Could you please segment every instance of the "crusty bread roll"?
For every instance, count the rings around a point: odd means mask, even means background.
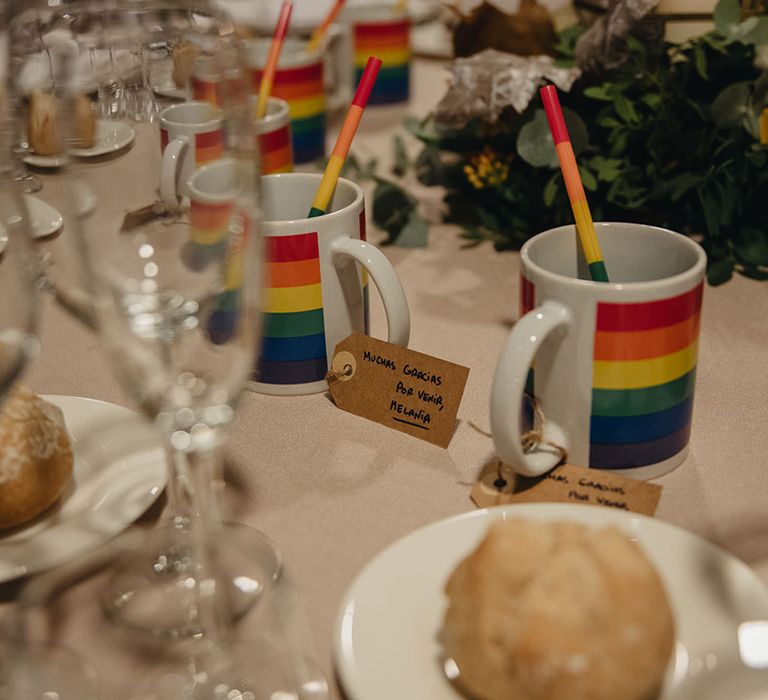
[[[60,153],[63,147],[60,136],[59,125],[59,106],[57,98],[53,95],[40,91],[36,91],[31,94],[27,122],[27,139],[32,150],[39,155],[48,156]]]
[[[96,137],[96,118],[92,108],[90,99],[85,95],[80,95],[76,96],[74,107],[74,121],[75,147],[84,149],[91,148],[95,145]]]
[[[577,523],[554,522],[550,523],[512,519],[494,524],[476,550],[460,563],[445,585],[449,603],[440,637],[445,652],[459,667],[458,685],[472,697],[481,700],[651,700],[659,690],[675,639],[673,618],[661,580],[638,546],[615,528],[592,529]]]
[[[183,88],[187,86],[193,70],[194,63],[200,54],[200,49],[196,46],[188,42],[181,42],[172,49],[172,57],[173,61],[172,78],[176,87]]]
[[[52,505],[59,497],[72,472],[73,456],[62,413],[59,408],[22,388],[15,388],[0,411],[0,528],[8,528],[28,521]]]

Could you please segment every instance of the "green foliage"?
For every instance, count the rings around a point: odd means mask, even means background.
[[[715,11],[715,31],[680,44],[668,44],[661,56],[630,36],[627,41],[628,60],[597,81],[586,75],[561,99],[594,219],[640,221],[700,236],[709,257],[708,279],[712,285],[727,281],[736,272],[757,279],[768,279],[768,231],[765,226],[768,188],[768,145],[759,143],[759,116],[768,103],[768,75],[754,67],[755,45],[768,43],[768,16],[741,19],[739,0],[721,0]],[[497,249],[516,248],[537,232],[573,220],[545,117],[536,99],[522,115],[510,110],[495,124],[474,122],[459,130],[449,130],[430,119],[409,121],[406,126],[424,145],[412,165],[421,184],[445,186],[446,220],[459,224],[468,246],[490,240]],[[380,182],[373,215],[394,239],[406,230],[408,239],[423,241],[420,225],[411,221],[416,209],[415,200],[404,190],[397,196]],[[561,34],[559,48],[563,62],[572,61],[574,42],[584,28],[574,26]],[[409,162],[396,146],[396,163]]]

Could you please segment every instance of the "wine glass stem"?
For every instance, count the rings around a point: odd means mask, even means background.
[[[222,525],[220,504],[218,496],[221,470],[220,439],[210,440],[212,447],[179,448],[179,433],[174,433],[166,441],[170,469],[168,495],[169,513],[172,525],[189,533],[193,560],[195,564],[195,581],[194,610],[190,611],[202,636],[210,643],[216,644],[223,641],[230,616],[227,609],[226,585],[219,564],[215,542]]]

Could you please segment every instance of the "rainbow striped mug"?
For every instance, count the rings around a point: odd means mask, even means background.
[[[578,278],[582,264],[573,225],[546,231],[529,240],[521,250],[521,316],[510,334],[498,362],[491,395],[491,421],[493,437],[499,457],[519,473],[530,476],[541,475],[557,464],[561,455],[546,442],[565,448],[568,463],[613,471],[640,478],[654,478],[678,466],[686,457],[691,426],[701,307],[706,258],[703,248],[686,236],[665,229],[631,223],[595,223],[611,282],[600,283]],[[523,450],[519,431],[531,426],[532,412],[523,394],[527,390],[541,410],[543,440],[534,450]]]
[[[263,174],[268,174],[293,171],[293,151],[291,137],[289,106],[287,102],[275,97],[269,97],[265,116],[255,122],[259,141],[259,148],[261,160],[261,170]],[[195,61],[192,77],[192,88],[194,100],[218,106],[220,102],[219,97],[219,87],[221,79],[216,70],[214,59],[209,56],[201,56]]]
[[[327,103],[324,76],[325,61],[323,51],[306,52],[306,43],[290,38],[285,40],[274,79],[272,95],[288,102],[291,121],[292,143],[294,163],[299,164],[325,158],[326,121]],[[253,39],[249,46],[249,60],[252,70],[253,92],[257,95],[271,40],[265,39]]]
[[[188,196],[187,181],[196,168],[222,158],[224,140],[220,111],[209,103],[195,101],[169,106],[160,113],[160,146],[162,154],[160,185],[160,196],[167,209],[172,210],[178,207],[179,197]]]
[[[251,388],[267,394],[306,394],[327,390],[326,374],[337,344],[353,332],[369,333],[368,277],[373,278],[386,311],[389,342],[407,346],[410,330],[410,316],[403,288],[391,264],[379,249],[366,241],[364,198],[361,188],[349,180],[339,179],[327,214],[310,219],[305,218],[321,179],[321,174],[296,173],[265,176],[261,181],[264,220],[260,229],[265,239],[266,281],[262,348]]]
[[[375,85],[369,97],[369,105],[379,105],[400,104],[408,101],[410,96],[410,66],[411,62],[410,39],[411,20],[407,9],[400,9],[396,6],[372,6],[362,5],[344,8],[344,20],[348,23],[350,36],[354,84],[359,81],[369,56],[376,56],[383,61]]]

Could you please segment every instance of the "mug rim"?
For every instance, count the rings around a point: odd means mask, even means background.
[[[255,120],[258,135],[263,135],[284,125],[275,123],[285,120],[286,125],[290,120],[289,105],[286,100],[276,97],[268,96],[267,111],[264,117]],[[276,105],[277,108],[270,114],[270,108]]]
[[[346,178],[339,177],[336,187],[340,185],[351,188],[355,194],[354,200],[347,205],[338,210],[326,213],[316,217],[305,217],[293,219],[263,219],[262,224],[271,226],[302,227],[315,225],[321,222],[325,223],[336,218],[340,218],[348,214],[350,210],[363,204],[364,196],[362,188],[355,182]],[[262,176],[262,180],[270,180],[277,181],[281,179],[286,180],[313,180],[319,183],[323,177],[323,173],[294,173],[275,173]]]
[[[199,201],[205,204],[224,204],[233,201],[235,194],[235,190],[214,194],[205,192],[195,185],[193,181],[197,178],[206,174],[215,168],[226,166],[233,166],[234,160],[230,158],[224,158],[203,165],[195,169],[187,180],[186,184],[190,194],[190,201]]]
[[[174,127],[187,127],[196,129],[207,127],[212,125],[216,128],[220,128],[222,124],[221,110],[208,102],[197,100],[191,100],[178,104],[170,105],[162,110],[159,115],[161,125],[168,125]],[[212,118],[205,121],[191,122],[185,122],[177,121],[167,116],[167,112],[179,108],[198,105],[204,105],[212,109],[214,114]],[[219,116],[214,116],[218,113]]]
[[[551,282],[570,284],[584,289],[639,290],[646,290],[660,284],[674,284],[690,278],[694,280],[704,275],[706,268],[706,254],[703,248],[688,236],[662,227],[632,222],[603,221],[594,223],[595,227],[619,226],[656,231],[675,236],[696,255],[696,260],[689,268],[674,275],[648,280],[628,282],[599,282],[566,276],[543,267],[531,259],[530,250],[539,241],[568,232],[576,235],[575,224],[570,224],[545,230],[528,239],[520,249],[520,261],[541,277]]]
[[[302,42],[300,38],[293,36],[287,36],[285,42],[295,42],[300,48],[291,54],[284,45],[278,60],[277,69],[291,69],[310,66],[323,61],[324,47],[323,43],[313,51],[309,52],[306,48],[306,42]],[[257,46],[262,45],[269,47],[272,41],[270,37],[254,37],[246,40],[247,52],[246,64],[253,70],[262,70],[266,67],[267,54],[262,62],[256,60]]]
[[[362,23],[381,24],[385,24],[403,21],[405,19],[409,20],[413,23],[411,12],[406,8],[399,8],[397,2],[390,5],[366,5],[348,6],[344,8],[343,17],[353,24]]]

